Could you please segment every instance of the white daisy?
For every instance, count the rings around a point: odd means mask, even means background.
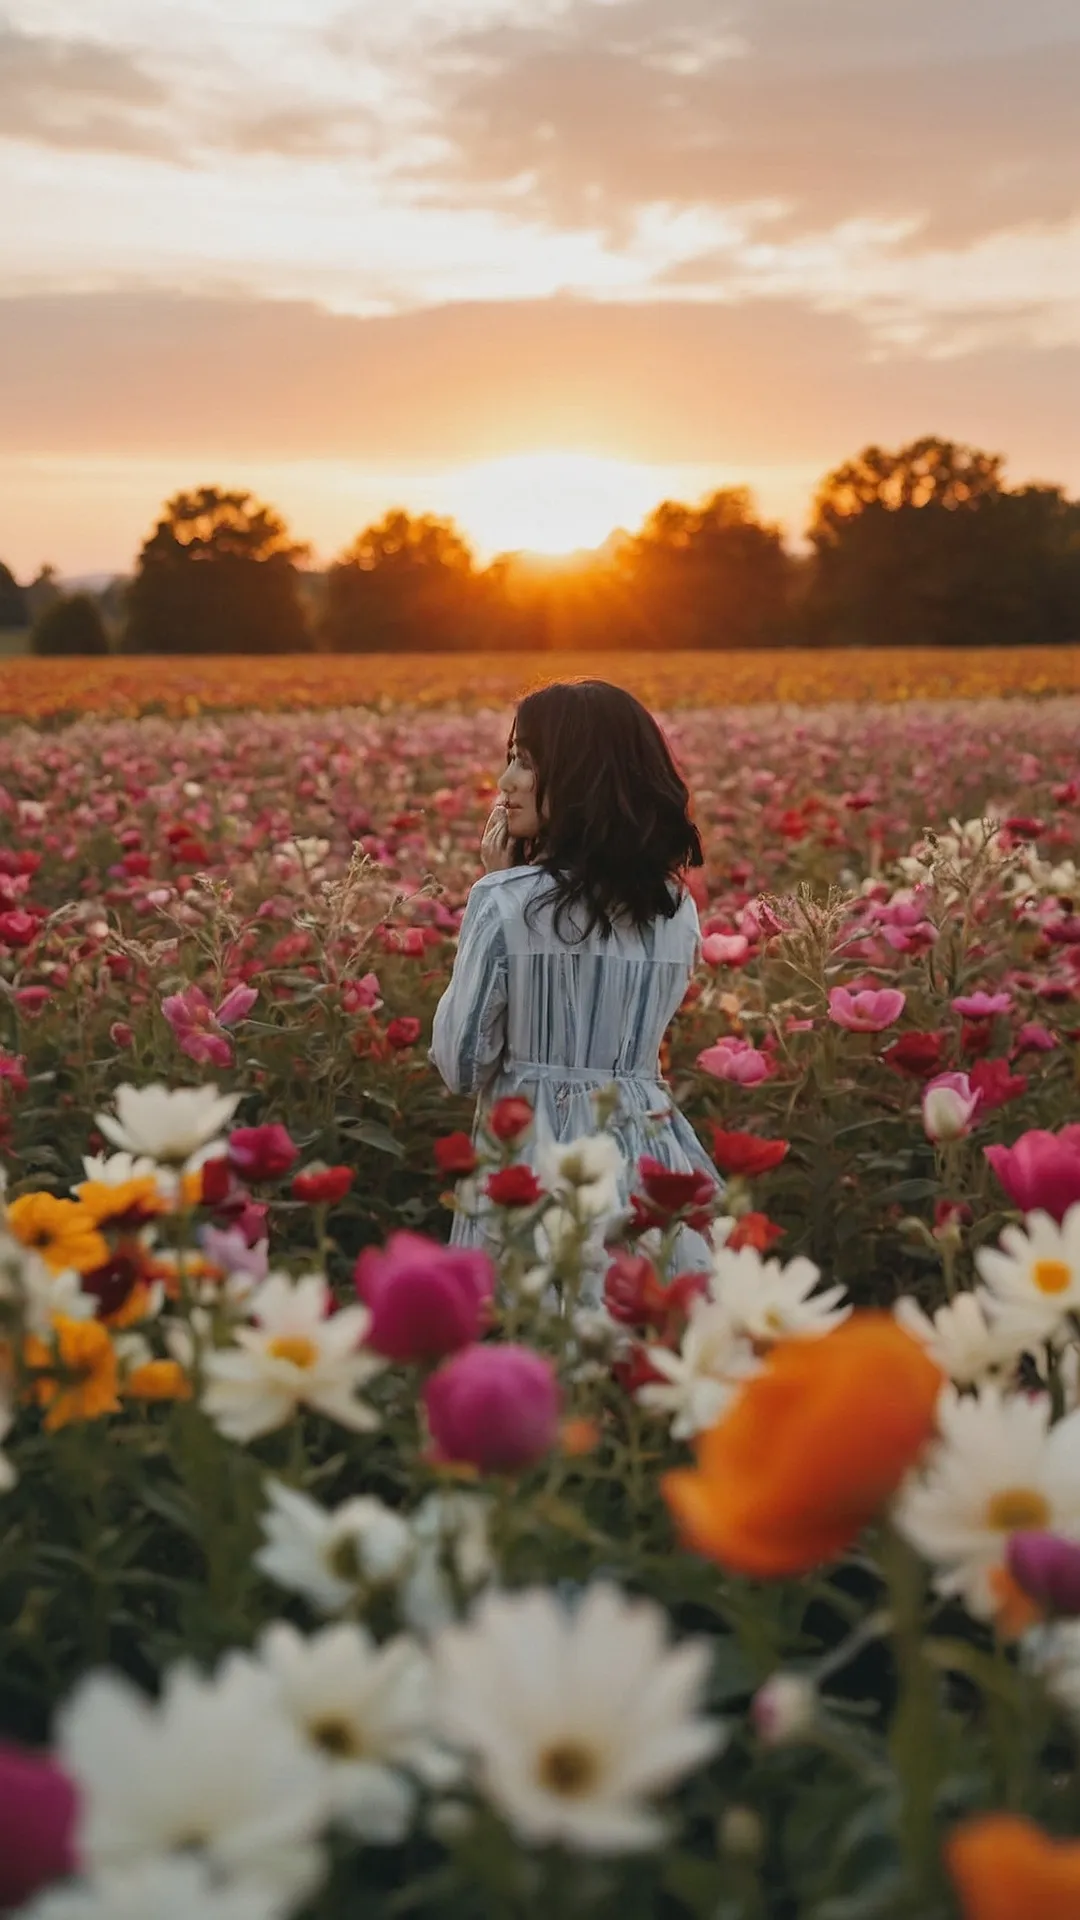
[[[625,1166],[624,1156],[611,1134],[596,1133],[561,1143],[548,1139],[540,1142],[537,1151],[537,1173],[544,1187],[558,1199],[573,1202],[581,1214],[594,1218],[609,1214],[618,1206],[619,1181]]]
[[[975,1385],[992,1373],[1014,1367],[1021,1351],[1020,1343],[993,1318],[993,1298],[982,1288],[960,1291],[953,1300],[945,1303],[930,1318],[909,1295],[898,1298],[893,1309],[896,1320],[924,1346],[940,1368],[960,1387]]]
[[[356,1496],[329,1512],[303,1494],[272,1479],[266,1483],[268,1502],[262,1520],[265,1545],[254,1555],[254,1564],[279,1586],[302,1595],[318,1610],[329,1615],[339,1611],[359,1593],[394,1581],[402,1575],[412,1555],[412,1534],[406,1521],[373,1496]]]
[[[167,1857],[147,1861],[120,1873],[105,1875],[92,1881],[65,1885],[45,1892],[27,1906],[19,1908],[20,1920],[195,1920],[283,1920],[295,1907],[291,1899],[286,1903],[269,1889],[247,1884],[218,1884],[202,1863],[193,1859]]]
[[[282,1426],[304,1404],[358,1432],[378,1426],[378,1415],[355,1394],[381,1369],[383,1361],[361,1345],[371,1319],[367,1308],[357,1306],[331,1313],[332,1297],[324,1277],[313,1273],[294,1281],[283,1273],[272,1273],[249,1297],[246,1309],[257,1325],[235,1327],[232,1345],[205,1356],[202,1406],[224,1435],[243,1443]]]
[[[664,1383],[649,1382],[637,1391],[638,1403],[651,1410],[674,1415],[670,1431],[674,1439],[685,1439],[713,1425],[726,1407],[739,1381],[758,1367],[753,1352],[725,1307],[704,1299],[693,1300],[678,1353],[660,1345],[648,1348],[648,1359],[656,1371],[664,1375]]]
[[[446,1737],[474,1757],[482,1791],[527,1844],[561,1843],[577,1851],[612,1853],[653,1847],[664,1839],[665,1826],[648,1802],[716,1753],[724,1736],[720,1724],[698,1717],[711,1657],[707,1643],[693,1640],[672,1649],[666,1642],[667,1616],[653,1601],[628,1599],[610,1583],[596,1582],[571,1614],[544,1588],[484,1596],[466,1625],[446,1628],[434,1643],[438,1721]]]
[[[722,1246],[715,1254],[710,1287],[711,1298],[727,1312],[737,1330],[759,1345],[770,1345],[786,1337],[819,1337],[841,1323],[851,1313],[851,1305],[839,1306],[846,1290],[839,1285],[814,1293],[821,1276],[818,1266],[800,1255],[783,1265],[778,1259],[764,1259],[754,1248],[748,1246],[732,1251]]]
[[[489,1501],[481,1494],[437,1491],[427,1496],[410,1519],[413,1554],[400,1594],[401,1617],[413,1631],[426,1636],[455,1620],[460,1598],[470,1598],[495,1575],[495,1564],[489,1533]]]
[[[937,1409],[940,1438],[932,1447],[921,1470],[912,1475],[902,1490],[896,1508],[896,1524],[919,1552],[940,1569],[935,1581],[942,1594],[958,1594],[976,1617],[991,1618],[1001,1595],[994,1588],[1000,1579],[1009,1536],[1016,1531],[1045,1530],[1080,1538],[1080,1415],[1074,1413],[1050,1429],[1050,1401],[1045,1395],[1005,1397],[997,1383],[987,1383],[972,1397],[946,1387]]]
[[[184,1163],[215,1140],[232,1117],[240,1099],[240,1094],[219,1095],[215,1084],[175,1089],[156,1083],[139,1089],[127,1083],[118,1087],[115,1096],[116,1114],[98,1113],[95,1120],[102,1134],[118,1148],[136,1155],[147,1155],[161,1162]]]
[[[78,1789],[80,1805],[78,1852],[85,1871],[94,1876],[126,1870],[171,1853],[194,1856],[223,1881],[248,1883],[288,1902],[300,1903],[319,1883],[323,1862],[316,1838],[329,1816],[324,1771],[282,1711],[271,1678],[234,1655],[210,1678],[185,1663],[167,1672],[160,1700],[153,1702],[117,1673],[96,1672],[80,1683],[58,1717],[58,1758]]]
[[[35,1250],[24,1247],[0,1227],[0,1301],[10,1301],[21,1316],[24,1331],[48,1338],[56,1315],[79,1319],[91,1318],[96,1311],[97,1301],[83,1291],[80,1275],[72,1269],[54,1272]]]
[[[992,1294],[995,1320],[1029,1347],[1037,1347],[1057,1335],[1066,1316],[1080,1307],[1080,1203],[1068,1209],[1060,1226],[1046,1212],[1034,1211],[1026,1215],[1023,1229],[1013,1223],[1002,1228],[999,1248],[979,1248],[975,1254],[976,1268]]]
[[[119,1151],[107,1156],[83,1156],[84,1180],[108,1186],[122,1185],[137,1178],[154,1178],[161,1198],[170,1203],[176,1199],[179,1183],[175,1170],[161,1166],[149,1155],[135,1155],[126,1151]],[[74,1193],[80,1183],[75,1183],[71,1189]]]
[[[401,1635],[379,1646],[363,1626],[347,1622],[328,1627],[306,1640],[287,1623],[277,1621],[260,1637],[258,1653],[277,1686],[282,1706],[304,1738],[311,1744],[325,1770],[327,1796],[337,1820],[360,1839],[377,1844],[396,1844],[404,1838],[413,1819],[416,1789],[403,1768],[429,1778],[454,1777],[431,1736],[431,1674],[429,1658],[409,1635]]]

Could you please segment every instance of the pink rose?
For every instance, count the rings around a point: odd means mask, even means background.
[[[483,1473],[512,1474],[534,1466],[550,1452],[557,1439],[561,1409],[560,1388],[551,1364],[532,1349],[512,1344],[472,1345],[448,1360],[429,1378],[423,1393],[436,1459],[474,1465]]]
[[[367,1345],[392,1360],[402,1362],[438,1359],[476,1342],[487,1323],[495,1278],[492,1262],[485,1252],[450,1248],[413,1232],[403,1230],[392,1233],[383,1249],[371,1248],[361,1251],[353,1271],[357,1292],[372,1313]]]

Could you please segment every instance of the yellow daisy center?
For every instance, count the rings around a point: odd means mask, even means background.
[[[308,1369],[314,1366],[318,1358],[319,1350],[315,1343],[304,1335],[284,1335],[273,1338],[269,1343],[268,1352],[272,1357],[285,1360],[300,1368]]]
[[[327,1716],[310,1724],[308,1730],[311,1741],[324,1752],[333,1758],[354,1759],[363,1757],[364,1745],[358,1729],[351,1723],[339,1716]]]
[[[596,1752],[577,1740],[567,1740],[554,1744],[543,1751],[539,1758],[537,1772],[539,1783],[549,1791],[565,1798],[576,1798],[586,1794],[595,1787],[601,1770]]]
[[[1056,1295],[1066,1291],[1072,1281],[1072,1271],[1070,1265],[1063,1260],[1050,1258],[1037,1260],[1032,1267],[1032,1276],[1037,1289],[1046,1295]]]
[[[1049,1502],[1041,1492],[1030,1487],[1005,1488],[993,1495],[987,1507],[986,1524],[994,1530],[1007,1533],[1045,1528],[1051,1519]]]

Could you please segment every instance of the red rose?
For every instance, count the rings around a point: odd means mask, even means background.
[[[651,1303],[662,1289],[653,1264],[647,1257],[620,1250],[614,1253],[605,1278],[605,1305],[612,1318],[626,1325],[645,1325],[651,1317]]]
[[[485,1186],[487,1197],[496,1205],[506,1207],[525,1207],[533,1204],[544,1194],[544,1189],[529,1166],[523,1163],[500,1169],[489,1176]]]
[[[17,908],[0,915],[0,942],[14,948],[21,948],[31,945],[37,933],[39,922],[35,916]]]
[[[888,1065],[915,1078],[928,1078],[937,1072],[943,1059],[945,1035],[940,1032],[910,1032],[900,1036],[884,1049],[880,1057]]]
[[[298,1150],[285,1127],[278,1122],[257,1127],[235,1129],[228,1138],[228,1154],[230,1163],[235,1172],[246,1180],[269,1180],[288,1172],[298,1156]]]
[[[781,1163],[789,1151],[789,1142],[782,1140],[769,1140],[748,1132],[730,1131],[714,1125],[712,1154],[718,1168],[724,1174],[738,1177],[751,1178],[773,1169]]]
[[[200,1170],[201,1178],[201,1199],[203,1203],[212,1206],[220,1205],[229,1193],[232,1182],[232,1177],[228,1159],[223,1156],[213,1158],[203,1163]]]
[[[294,1199],[309,1204],[335,1204],[342,1199],[352,1184],[355,1176],[353,1170],[345,1166],[338,1165],[333,1167],[313,1168],[302,1171],[294,1176],[291,1189]]]
[[[702,1170],[672,1171],[652,1157],[645,1155],[639,1159],[637,1171],[645,1196],[635,1193],[630,1197],[637,1224],[645,1226],[664,1225],[678,1218],[699,1231],[711,1220],[711,1204],[718,1195],[718,1183]]]
[[[473,1143],[466,1133],[459,1131],[435,1140],[433,1149],[436,1166],[443,1175],[467,1175],[474,1171],[477,1164],[477,1157]]]
[[[399,1016],[389,1022],[385,1032],[385,1038],[392,1048],[402,1050],[414,1045],[420,1036],[421,1028],[421,1021],[413,1016]]]
[[[495,1138],[505,1143],[514,1140],[528,1129],[533,1119],[533,1109],[529,1101],[519,1096],[506,1096],[495,1102],[487,1116],[486,1125]]]

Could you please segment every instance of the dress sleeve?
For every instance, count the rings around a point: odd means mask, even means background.
[[[435,1010],[429,1060],[452,1093],[476,1093],[491,1078],[505,1046],[508,972],[508,953],[502,917],[491,889],[474,887],[468,897],[459,932],[458,944],[451,979]]]

